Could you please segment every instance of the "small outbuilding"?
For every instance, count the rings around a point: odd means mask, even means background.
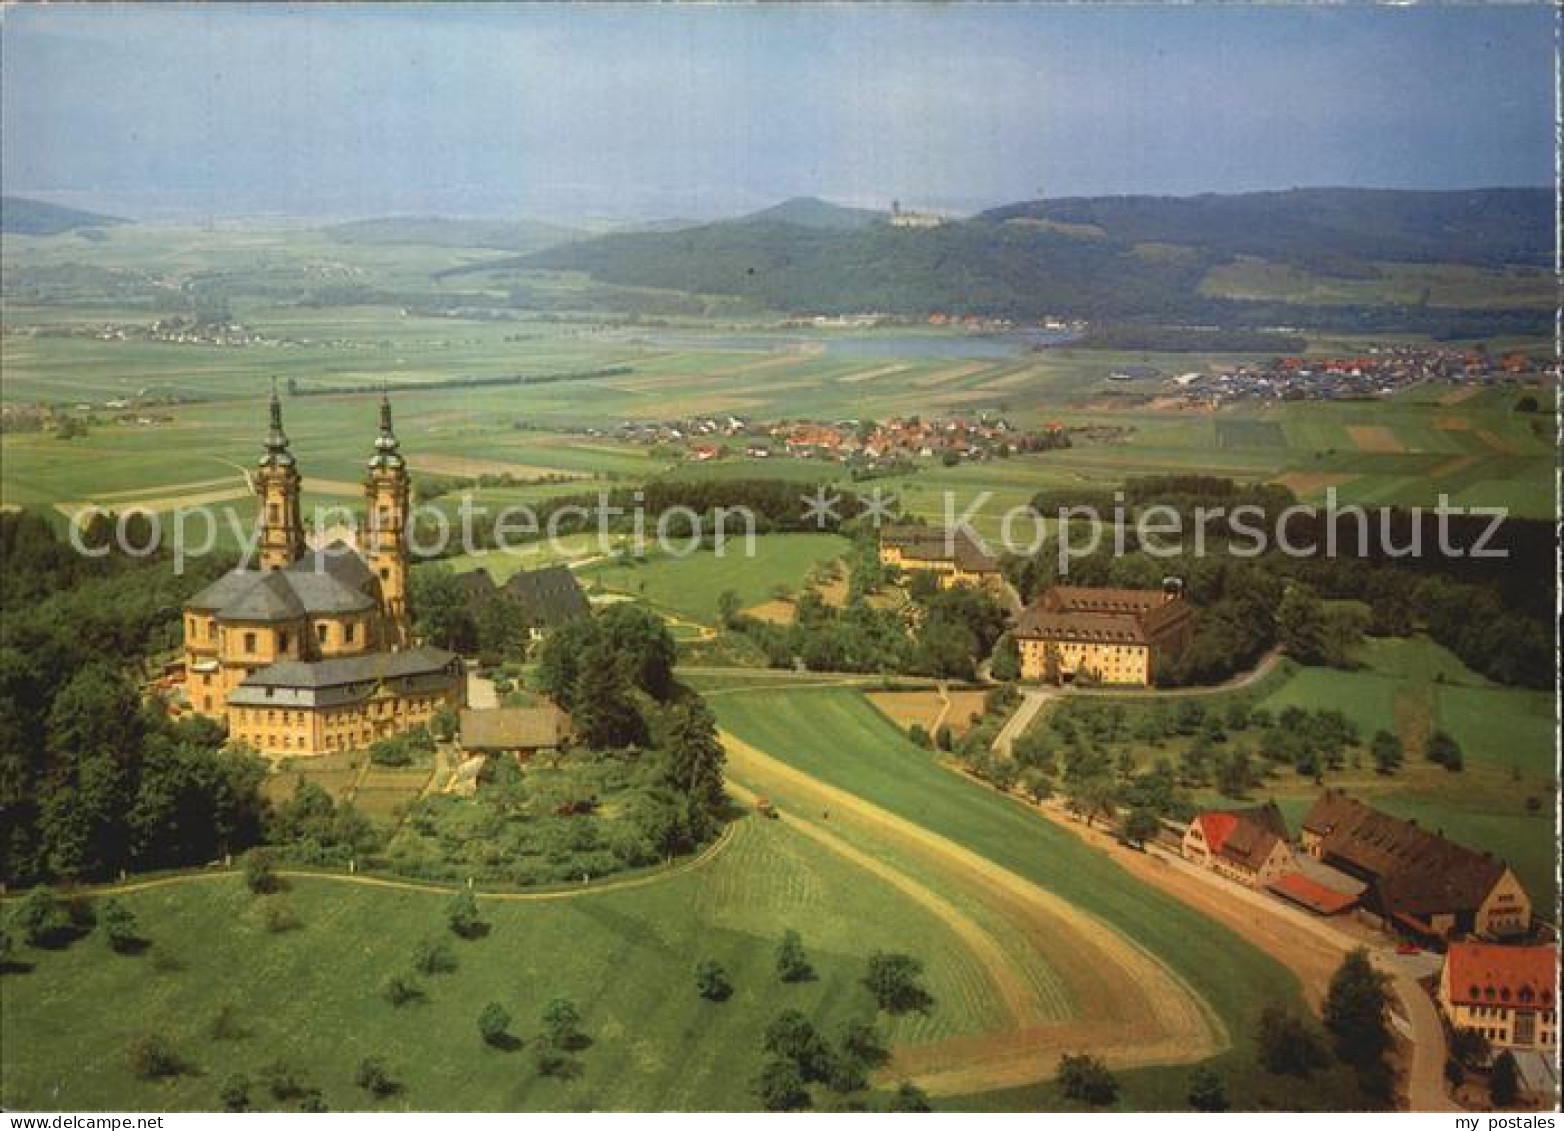
[[[463,710],[460,714],[458,742],[465,755],[474,756],[509,754],[521,760],[528,759],[541,750],[558,749],[566,744],[570,735],[570,721],[565,712],[552,705]]]

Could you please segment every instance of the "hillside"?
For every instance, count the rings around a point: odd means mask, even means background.
[[[838,231],[855,231],[887,219],[886,213],[869,209],[842,206],[814,197],[796,197],[732,222],[786,223],[805,227]]]
[[[0,233],[48,236],[84,229],[126,224],[130,221],[119,218],[66,207],[21,197],[7,196],[0,198]]]
[[[1452,263],[1491,267],[1512,264],[1547,266],[1552,258],[1553,203],[1546,189],[1491,189],[1451,192],[1351,189],[1301,189],[1234,195],[1208,194],[1187,198],[1136,196],[1065,199],[1014,204],[986,212],[979,218],[991,222],[1043,221],[1098,229],[1111,239],[1192,246],[1223,255],[1248,255],[1320,270],[1335,267],[1361,273],[1361,260]]]
[[[517,268],[583,271],[603,282],[741,297],[768,308],[804,313],[877,310],[916,316],[932,312],[987,314],[1031,320],[1045,313],[1100,319],[1199,319],[1251,325],[1328,325],[1361,329],[1414,329],[1432,333],[1531,331],[1543,326],[1544,314],[1523,304],[1406,302],[1387,290],[1362,302],[1311,306],[1278,300],[1244,301],[1201,293],[1207,274],[1242,257],[1333,277],[1376,280],[1395,262],[1451,265],[1478,276],[1499,264],[1535,265],[1551,252],[1551,207],[1546,190],[1514,189],[1448,193],[1316,190],[1189,198],[1104,198],[1018,204],[925,231],[872,223],[852,228],[819,226],[820,202],[787,202],[781,214],[816,218],[813,224],[777,219],[777,211],[670,233],[618,233],[525,256],[465,266],[453,274]]]
[[[576,230],[538,221],[462,219],[435,217],[388,217],[347,222],[328,226],[322,230],[334,240],[345,244],[368,245],[418,244],[427,246],[481,248],[518,252],[541,250],[581,236]]]

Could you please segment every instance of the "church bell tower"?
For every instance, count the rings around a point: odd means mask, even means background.
[[[253,483],[254,490],[260,501],[260,537],[256,548],[259,568],[270,571],[287,568],[302,556],[305,546],[300,505],[300,476],[282,424],[281,406],[274,386],[270,402],[270,429]]]
[[[366,479],[367,544],[365,559],[379,581],[386,618],[384,634],[386,645],[404,646],[410,641],[410,630],[407,603],[408,566],[407,543],[407,525],[409,513],[409,476],[393,430],[389,398],[383,394],[380,409],[380,429]]]

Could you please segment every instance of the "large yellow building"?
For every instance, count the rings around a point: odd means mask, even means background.
[[[1068,682],[1083,678],[1106,684],[1142,686],[1150,685],[1157,656],[1179,652],[1193,635],[1195,614],[1174,583],[1161,590],[1108,589],[1054,586],[1019,616],[1013,634],[1020,652],[1022,679],[1033,681]]]
[[[997,560],[962,530],[947,531],[930,527],[905,525],[884,527],[879,534],[879,557],[883,565],[910,572],[931,572],[942,589],[963,585],[997,590],[1003,583]]]
[[[341,540],[313,549],[305,542],[300,500],[301,478],[282,425],[281,406],[272,394],[270,432],[253,483],[261,508],[255,568],[242,567],[227,574],[185,603],[185,691],[193,710],[227,722],[231,737],[272,755],[314,755],[355,748],[428,721],[441,706],[463,706],[465,676],[459,659],[448,651],[410,645],[406,536],[409,511],[409,478],[393,429],[389,401],[382,399],[380,429],[365,481],[366,525],[363,554]]]
[[[1440,977],[1438,999],[1453,1029],[1477,1029],[1496,1049],[1537,1050],[1551,1059],[1558,1051],[1558,949],[1554,944],[1507,946],[1462,941],[1449,944]]]

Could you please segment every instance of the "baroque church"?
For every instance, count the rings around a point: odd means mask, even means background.
[[[410,492],[408,471],[393,430],[390,401],[382,397],[379,431],[365,481],[366,519],[362,553],[342,539],[314,547],[305,541],[300,498],[301,477],[283,427],[280,403],[274,391],[270,405],[270,431],[252,484],[260,501],[259,536],[252,569],[248,561],[191,598],[184,607],[185,685],[192,710],[227,722],[231,737],[271,756],[318,755],[357,748],[428,722],[443,705],[459,710],[465,699],[465,674],[458,656],[413,642],[407,600],[409,566],[406,542]]]

